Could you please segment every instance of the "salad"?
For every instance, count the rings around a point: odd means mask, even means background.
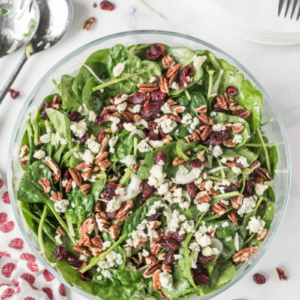
[[[160,44],[141,44],[128,47],[117,45],[109,49],[102,49],[91,54],[76,74],[62,76],[59,83],[53,80],[57,92],[47,96],[28,120],[19,155],[24,174],[19,183],[17,194],[25,220],[38,239],[41,251],[48,261],[59,269],[66,282],[102,299],[188,299],[193,295],[203,296],[217,290],[232,280],[237,270],[257,249],[268,233],[275,213],[275,198],[272,185],[278,160],[277,148],[264,135],[263,129],[271,120],[262,124],[263,96],[234,66],[207,50],[191,50],[185,47],[171,47]]]

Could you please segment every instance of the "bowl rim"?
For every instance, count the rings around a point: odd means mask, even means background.
[[[279,114],[273,102],[261,84],[252,74],[249,70],[233,57],[217,47],[207,42],[189,35],[170,31],[158,30],[131,30],[108,35],[92,41],[72,51],[61,59],[42,76],[29,95],[20,112],[11,137],[9,149],[7,171],[7,179],[9,195],[12,204],[13,212],[19,227],[25,239],[31,250],[38,259],[40,263],[62,283],[74,291],[81,295],[91,299],[95,299],[99,298],[83,290],[69,284],[58,271],[53,268],[34,246],[28,234],[24,230],[23,225],[18,210],[12,182],[13,177],[12,166],[12,161],[13,157],[15,140],[20,124],[24,117],[27,109],[35,95],[51,74],[63,64],[76,55],[92,46],[111,39],[132,35],[147,35],[154,34],[177,37],[193,41],[220,53],[236,65],[240,71],[248,75],[251,80],[261,92],[270,105],[278,123],[283,139],[287,161],[287,185],[284,198],[283,206],[278,220],[273,232],[265,246],[261,251],[252,264],[248,266],[240,276],[234,279],[224,286],[208,295],[215,296],[221,293],[234,285],[253,269],[255,265],[259,262],[266,252],[277,233],[279,228],[282,223],[287,207],[290,194],[291,184],[291,160],[290,149],[285,129]]]

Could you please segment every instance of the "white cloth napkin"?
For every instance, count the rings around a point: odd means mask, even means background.
[[[22,238],[22,234],[15,221],[11,206],[8,192],[4,184],[1,174],[0,175],[0,300],[8,299],[19,300],[56,300],[60,299],[67,300],[66,290],[64,285],[59,282],[53,275],[38,262],[36,258],[31,252],[29,247]]]

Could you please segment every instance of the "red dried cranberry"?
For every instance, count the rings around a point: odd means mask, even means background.
[[[66,258],[67,258],[68,255],[65,248],[61,245],[58,245],[54,250],[54,256],[57,261],[60,261]]]
[[[9,92],[12,99],[16,99],[20,94],[20,92],[16,91],[13,89],[9,89]]]
[[[211,111],[216,112],[220,112],[225,113],[227,112],[223,109],[221,108],[215,108]]]
[[[115,5],[109,1],[103,1],[100,3],[100,7],[102,10],[106,10],[111,11],[115,9]]]
[[[98,133],[96,138],[96,142],[100,144],[101,143],[104,136],[104,132],[105,133],[104,129],[101,129]]]
[[[203,256],[202,254],[199,254],[197,258],[197,263],[202,264],[202,265],[208,263],[206,262],[214,261],[214,258],[212,257]]]
[[[163,161],[165,165],[168,161],[168,160],[164,152],[160,151],[160,153],[159,151],[155,157],[155,161],[158,165],[160,161]]]
[[[226,213],[222,215],[215,220],[217,221],[222,221],[228,219],[228,214]]]
[[[79,138],[75,136],[76,139],[80,141],[80,144],[84,145],[89,138],[89,134],[87,132],[80,138]]]
[[[253,193],[254,185],[250,180],[246,180],[245,185],[244,192],[243,190],[243,195],[246,197],[250,197]]]
[[[151,97],[153,101],[164,101],[166,98],[166,93],[159,91],[155,91],[151,93]]]
[[[112,200],[115,195],[116,195],[115,192],[118,186],[117,185],[115,182],[108,182],[105,186],[103,193],[105,199],[108,200]]]
[[[194,183],[190,183],[188,184],[187,185],[187,191],[190,196],[190,197],[194,198],[196,195],[196,190],[197,188],[195,184]]]
[[[146,180],[144,180],[140,182],[139,189],[143,194],[146,197],[151,196],[153,192],[153,187],[148,184]]]
[[[159,129],[159,139],[162,139],[166,137],[167,135],[163,132],[161,126]]]
[[[75,111],[71,112],[68,116],[68,117],[70,120],[71,121],[75,122],[79,122],[82,118],[81,114],[79,112]]]
[[[92,279],[91,275],[90,277],[86,272],[82,274],[80,274],[80,276],[81,280],[86,281],[91,281]]]
[[[253,275],[253,280],[258,284],[264,284],[266,281],[265,275],[264,277],[262,274],[257,273]]]
[[[107,217],[110,219],[115,219],[119,211],[119,210],[119,209],[112,212],[106,212]]]
[[[261,202],[259,206],[258,205],[258,210],[261,210],[266,208],[266,203],[265,202]]]
[[[225,130],[224,131],[220,131],[212,132],[209,136],[203,143],[204,145],[208,146],[212,146],[214,147],[218,145],[221,145],[223,141],[224,141],[229,137],[229,133]]]
[[[71,176],[68,170],[67,169],[64,173],[63,178],[63,180],[70,180],[71,178]]]
[[[188,163],[189,165],[190,166],[194,168],[200,168],[202,166],[202,162],[198,159],[194,159],[196,160],[193,160]]]
[[[155,122],[150,122],[152,123],[149,123],[148,128],[151,132],[152,131],[155,129],[157,129],[155,128],[159,125]]]
[[[237,190],[237,186],[235,184],[231,183],[229,184],[231,185],[225,186],[225,189],[224,189],[226,193],[236,191]]]
[[[162,102],[160,101],[156,101],[158,102],[153,102],[146,105],[143,109],[141,113],[142,118],[146,120],[146,121],[150,121],[156,118],[160,112],[160,109],[162,105]]]
[[[134,94],[132,98],[132,103],[135,104],[141,104],[141,105],[145,103],[148,99],[147,95],[141,92],[138,92]]]
[[[47,116],[46,109],[53,107],[52,106],[52,104],[48,101],[46,101],[41,105],[40,110],[40,115],[43,120],[47,120],[48,118],[48,114]]]
[[[164,247],[169,251],[173,253],[176,253],[179,248],[179,244],[175,239],[168,237],[164,237],[166,238],[163,238],[162,242]]]
[[[102,110],[100,114],[97,116],[95,121],[96,125],[100,126],[101,125],[106,122],[108,118],[108,114],[107,110]]]
[[[67,257],[67,261],[72,267],[77,268],[81,267],[82,263],[83,262],[76,257],[72,255],[68,255]]]
[[[141,205],[145,204],[148,199],[151,198],[151,195],[143,197],[141,201],[140,202]]]
[[[237,188],[240,188],[241,186],[239,179],[237,182]]]
[[[159,219],[159,217],[164,213],[160,212],[158,212],[153,215],[149,217],[149,221],[154,221]]]
[[[174,254],[171,252],[167,252],[167,254],[166,254],[164,263],[167,265],[168,265],[172,264],[175,260]]]
[[[159,139],[159,135],[153,131],[150,131],[150,133],[148,135],[149,140],[158,140]]]
[[[179,235],[179,230],[181,229],[177,229],[177,231],[175,232],[171,231],[170,230],[167,234],[168,237],[173,239],[177,241],[177,242],[181,242],[185,239],[185,235]]]
[[[154,61],[159,59],[159,58],[164,56],[164,46],[160,44],[154,44],[156,45],[151,45],[147,51],[146,50],[146,55],[149,60]]]
[[[187,66],[185,66],[181,71],[179,77],[179,88],[182,89],[185,87],[185,83],[189,83],[188,77],[193,77],[194,73],[194,71],[191,67]]]
[[[232,86],[228,86],[226,89],[226,93],[231,96],[236,96],[238,93],[238,89],[236,87]]]
[[[193,278],[196,285],[207,285],[209,281],[209,274],[207,270],[205,268],[201,267],[195,272],[194,277],[195,278]]]

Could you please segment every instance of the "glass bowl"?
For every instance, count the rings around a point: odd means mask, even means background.
[[[23,215],[16,197],[16,193],[19,181],[24,173],[19,162],[18,155],[22,138],[26,128],[25,124],[29,114],[40,104],[44,97],[54,92],[54,86],[51,79],[59,80],[63,74],[73,74],[81,67],[78,61],[85,61],[90,54],[99,49],[108,48],[120,43],[126,46],[143,43],[162,43],[172,46],[185,46],[195,50],[198,49],[207,49],[215,53],[217,57],[225,59],[235,66],[244,74],[245,78],[250,80],[264,95],[264,105],[263,122],[272,118],[274,120],[269,126],[263,127],[270,141],[277,144],[279,155],[279,161],[277,169],[277,175],[274,181],[274,189],[276,197],[276,214],[268,235],[256,252],[251,258],[240,267],[232,281],[218,290],[203,297],[203,300],[210,299],[233,285],[250,271],[266,252],[271,242],[278,230],[283,218],[287,205],[290,191],[291,177],[291,171],[289,147],[285,131],[282,122],[276,109],[273,103],[262,86],[249,71],[233,58],[221,50],[210,44],[196,38],[178,33],[152,30],[139,30],[119,33],[101,38],[83,46],[69,54],[61,60],[48,71],[34,88],[24,105],[15,125],[14,131],[10,143],[8,166],[8,183],[9,193],[13,209],[17,222],[26,241],[35,255],[43,265],[47,269],[64,284],[89,299],[99,299],[75,287],[68,285],[55,267],[48,262],[39,252],[39,245],[36,237],[30,230],[25,221]]]

